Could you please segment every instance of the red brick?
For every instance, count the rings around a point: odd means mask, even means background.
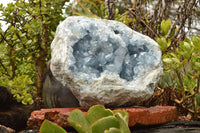
[[[146,108],[142,107],[138,107],[118,108],[115,109],[126,110],[129,114],[129,126],[134,126],[135,124],[146,125],[152,125],[161,124],[175,120],[177,116],[177,111],[176,107],[172,106],[156,106],[154,107]],[[67,121],[68,116],[69,116],[71,111],[75,109],[79,109],[83,111],[84,115],[85,114],[88,112],[84,112],[82,108],[55,108],[51,109],[42,109],[39,111],[33,111],[31,114],[31,116],[28,121],[27,124],[30,128],[38,129],[44,119],[47,119],[51,121],[56,123],[64,128],[66,128],[70,126],[68,122]]]
[[[175,120],[177,117],[178,112],[177,111],[176,107],[172,106],[156,106],[154,107],[146,108],[140,107],[142,108],[117,108],[127,111],[129,114],[129,126],[134,126],[135,124],[146,125],[152,125],[161,124]]]

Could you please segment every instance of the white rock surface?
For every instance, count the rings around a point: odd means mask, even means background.
[[[88,108],[93,105],[97,104],[101,104],[113,107],[132,105],[136,104],[140,101],[148,100],[153,94],[154,86],[162,73],[161,50],[157,43],[153,40],[146,36],[134,31],[122,23],[115,21],[83,17],[69,17],[57,27],[55,38],[51,45],[51,63],[50,68],[55,78],[65,86],[69,88],[79,101],[81,106],[85,108]]]

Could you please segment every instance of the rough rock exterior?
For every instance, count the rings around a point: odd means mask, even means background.
[[[15,133],[15,130],[12,129],[8,127],[1,125],[0,126],[0,133]]]
[[[58,26],[55,37],[51,45],[51,56],[52,56],[50,68],[54,77],[64,86],[68,87],[79,101],[81,106],[88,109],[91,105],[99,104],[113,107],[136,104],[139,101],[147,100],[153,93],[154,86],[162,72],[161,52],[157,43],[148,37],[132,30],[122,23],[115,21],[82,17],[69,17]]]

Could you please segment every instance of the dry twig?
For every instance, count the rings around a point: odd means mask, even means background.
[[[108,13],[108,19],[111,20],[115,20],[115,5],[114,1],[116,0],[105,0],[106,6]]]

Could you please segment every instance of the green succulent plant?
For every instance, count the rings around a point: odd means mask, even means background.
[[[39,133],[67,133],[67,131],[66,131],[61,127],[55,124],[54,123],[47,120],[44,120],[44,121],[41,126],[39,131],[41,132]]]
[[[71,112],[70,116],[68,117],[68,121],[73,128],[80,133],[130,133],[130,131],[128,125],[128,117],[129,119],[128,113],[124,111],[118,110],[111,111],[110,109],[105,109],[105,107],[101,105],[93,105],[88,111],[87,115],[85,116],[82,111],[81,111],[77,109]]]

